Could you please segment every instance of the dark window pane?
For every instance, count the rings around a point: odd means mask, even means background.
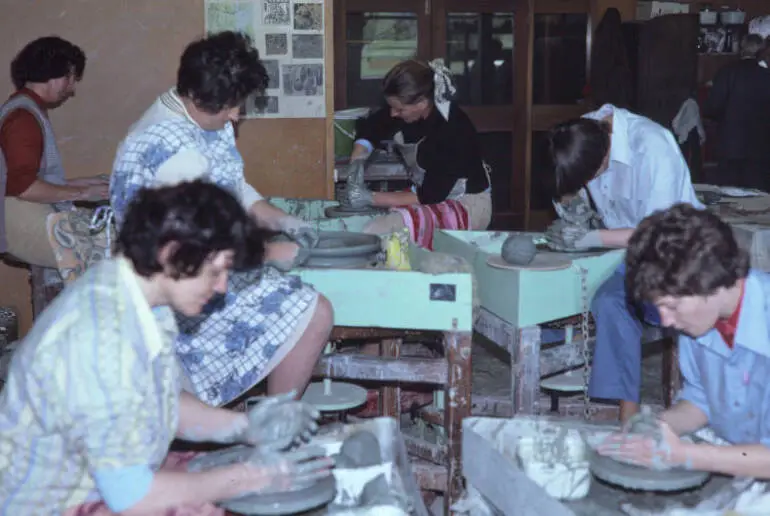
[[[533,131],[532,138],[530,201],[530,210],[549,210],[552,206],[552,194],[554,187],[554,179],[552,171],[549,165],[550,161],[548,154],[547,132],[543,131]]]
[[[410,13],[347,13],[347,27],[346,41],[347,49],[347,73],[346,82],[348,107],[360,107],[378,105],[381,101],[381,82],[386,73],[398,62],[415,57],[417,52],[418,36],[417,15]]]
[[[588,14],[536,14],[534,20],[533,91],[533,104],[574,104],[583,98],[583,90],[586,84]]]
[[[507,131],[483,133],[479,134],[483,157],[492,169],[491,178],[492,184],[493,212],[503,212],[511,210],[511,183],[513,166],[511,149],[512,133]]]
[[[453,73],[458,92],[456,97],[461,105],[492,105],[512,103],[513,58],[513,16],[508,14],[453,13],[447,16],[446,40],[447,38],[446,59],[447,65]]]

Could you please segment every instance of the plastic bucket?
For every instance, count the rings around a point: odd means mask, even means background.
[[[334,145],[336,158],[344,158],[349,156],[353,149],[353,144],[355,139],[356,121],[360,118],[369,114],[369,108],[354,108],[335,112],[334,117]]]

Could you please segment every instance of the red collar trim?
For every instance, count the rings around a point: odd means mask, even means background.
[[[742,306],[745,290],[745,279],[741,285],[741,294],[736,308],[728,319],[721,319],[716,322],[714,327],[718,330],[728,347],[732,349],[734,345],[735,336]]]

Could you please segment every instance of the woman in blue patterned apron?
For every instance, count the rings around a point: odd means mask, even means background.
[[[485,230],[490,222],[492,209],[489,170],[483,159],[477,132],[470,119],[451,99],[456,92],[449,71],[439,59],[427,64],[412,59],[398,64],[383,79],[383,92],[387,105],[360,121],[348,171],[348,182],[344,203],[354,208],[371,206],[390,208],[391,213],[375,219],[365,230],[379,235],[408,227],[414,240],[421,246],[431,248],[433,229]],[[407,192],[374,192],[368,189],[364,181],[365,160],[382,141],[393,140],[408,170],[413,187]]]
[[[222,32],[191,43],[181,57],[176,88],[164,93],[132,127],[119,148],[113,169],[110,197],[118,227],[122,222],[126,207],[139,188],[174,183],[195,178],[204,178],[232,192],[262,227],[287,234],[304,247],[312,246],[317,236],[307,223],[287,214],[264,199],[245,181],[243,160],[236,146],[233,124],[238,119],[241,106],[250,95],[263,92],[267,84],[267,74],[249,37],[231,32]],[[332,329],[333,315],[330,303],[297,276],[287,275],[274,266],[267,266],[255,272],[232,274],[227,294],[208,305],[200,317],[179,317],[181,334],[177,341],[177,350],[189,382],[188,388],[210,405],[230,403],[268,376],[268,394],[295,391],[301,395]],[[292,263],[272,263],[287,270]],[[295,244],[294,255],[302,255]]]

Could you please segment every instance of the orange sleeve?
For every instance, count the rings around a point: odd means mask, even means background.
[[[4,154],[7,168],[6,196],[15,197],[23,193],[33,184],[37,177],[42,159],[44,144],[43,131],[34,115],[28,111],[20,108],[15,110],[8,115],[0,128],[0,148]]]

